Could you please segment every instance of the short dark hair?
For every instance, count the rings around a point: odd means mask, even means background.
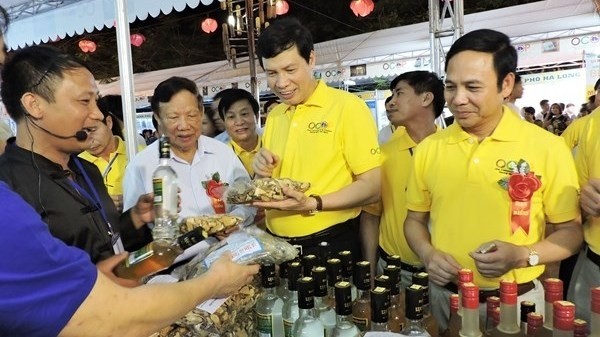
[[[246,90],[240,89],[230,89],[221,99],[218,106],[219,115],[224,121],[225,117],[224,118],[225,114],[230,107],[235,103],[239,101],[244,100],[248,101],[252,108],[255,116],[258,116],[259,110],[259,104],[252,94]]]
[[[280,104],[280,101],[276,99],[270,99],[264,103],[263,106],[263,111],[266,113],[268,109],[271,105],[278,104]]]
[[[103,119],[103,123],[106,124],[106,119],[109,115],[113,121],[111,130],[114,135],[118,136],[124,140],[124,137],[122,131],[118,122],[118,117],[115,116],[113,112],[114,108],[112,108],[112,104],[115,99],[111,98],[117,96],[115,95],[100,97],[97,102],[97,106],[102,113],[104,117]],[[120,96],[118,96],[119,100],[120,102]],[[121,108],[118,110],[122,110]]]
[[[444,85],[442,81],[435,73],[427,71],[411,71],[409,72],[405,72],[393,79],[390,85],[390,90],[394,90],[398,83],[402,81],[406,82],[411,87],[412,87],[416,94],[421,94],[427,92],[431,92],[434,97],[432,104],[433,104],[433,111],[436,118],[442,114],[445,105],[444,90]]]
[[[8,29],[8,27],[10,20],[7,12],[1,5],[0,8],[0,36],[2,36],[4,32]]]
[[[114,116],[120,121],[123,122],[123,114],[122,95],[106,95],[101,97],[98,101],[98,106],[100,110],[104,113],[104,111],[110,112]]]
[[[598,79],[595,84],[594,86],[594,90],[598,90],[600,86],[600,79]]]
[[[534,107],[528,106],[523,109],[525,113],[526,113],[534,115],[535,113],[536,112]]]
[[[491,53],[493,56],[494,69],[497,76],[497,87],[499,92],[502,87],[502,83],[505,77],[511,72],[516,74],[517,60],[518,58],[516,50],[512,45],[508,36],[500,32],[489,29],[480,29],[468,33],[461,37],[456,41],[452,45],[446,56],[445,71],[447,71],[448,65],[451,59],[457,54],[463,51],[474,51],[487,53]]]
[[[179,77],[174,76],[158,84],[154,91],[151,101],[151,106],[153,113],[160,117],[160,103],[166,103],[170,101],[174,95],[182,91],[188,91],[197,97],[200,110],[203,110],[203,100],[201,95],[199,94],[197,86],[194,82],[187,78]]]
[[[258,39],[257,48],[257,54],[260,65],[264,70],[263,58],[272,58],[289,49],[296,46],[301,57],[305,59],[308,64],[311,52],[314,50],[314,46],[312,36],[309,30],[304,26],[296,18],[284,18],[278,20],[273,23],[262,32]]]
[[[385,100],[384,104],[386,104],[390,102],[393,97],[393,94],[392,96],[388,96]],[[393,88],[392,89],[393,91]]]
[[[515,74],[515,78],[514,83],[517,84],[522,82],[522,78],[521,75],[520,75],[516,73]]]
[[[231,90],[234,90],[231,88],[226,88],[216,93],[213,97],[213,101],[220,99],[228,92]]]
[[[9,115],[14,121],[19,122],[27,113],[21,103],[21,98],[25,93],[30,92],[39,95],[49,102],[54,102],[54,94],[57,87],[64,77],[65,72],[82,68],[89,70],[91,72],[90,68],[81,60],[76,57],[63,52],[53,47],[47,46],[32,46],[17,51],[4,65],[2,72],[1,97]]]
[[[541,106],[549,103],[549,100],[548,99],[544,99],[540,101],[539,104]]]

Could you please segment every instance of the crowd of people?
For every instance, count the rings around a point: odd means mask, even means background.
[[[597,113],[572,121],[560,104],[541,103],[541,117],[526,107],[523,116],[514,103],[524,92],[517,69],[517,53],[506,34],[486,29],[469,32],[454,42],[446,56],[445,79],[429,71],[414,71],[401,74],[391,82],[386,108],[390,124],[379,134],[370,110],[362,99],[313,77],[316,55],[310,31],[294,18],[277,19],[261,33],[256,46],[259,63],[266,73],[268,86],[279,100],[262,106],[268,113],[263,128],[259,127],[260,103],[248,92],[237,88],[220,91],[206,107],[195,82],[183,77],[169,77],[157,85],[150,101],[157,135],[169,137],[171,149],[170,165],[178,175],[180,191],[180,216],[231,213],[244,219],[240,227],[256,225],[298,247],[301,254],[320,254],[320,243],[327,241],[332,252],[350,250],[355,260],[368,259],[375,270],[382,270],[391,255],[400,255],[403,284],[407,285],[413,272],[429,272],[433,310],[442,331],[447,327],[449,293],[456,292],[458,271],[463,268],[474,270],[474,283],[486,294],[496,294],[500,280],[506,277],[517,282],[519,299],[532,301],[543,312],[543,289],[539,280],[545,265],[579,255],[568,295],[576,303],[578,317],[590,319],[589,288],[600,285],[600,165],[596,155],[600,142]],[[153,217],[152,174],[158,166],[158,142],[151,142],[128,160],[123,143],[122,108],[112,98],[100,97],[91,69],[79,59],[51,47],[34,45],[17,51],[3,64],[1,90],[3,105],[17,125],[16,139],[10,139],[0,160],[0,253],[11,258],[0,261],[0,334],[12,336],[146,336],[176,320],[204,300],[233,293],[257,274],[258,265],[238,265],[226,254],[199,278],[167,285],[140,285],[140,280],[125,280],[112,271],[128,254],[150,242]],[[289,178],[311,184],[306,193],[284,188],[287,199],[228,205],[204,183],[231,185],[260,177]],[[455,122],[443,130],[434,123],[447,104]],[[573,146],[557,136],[578,124]],[[7,25],[6,12],[0,21]]]

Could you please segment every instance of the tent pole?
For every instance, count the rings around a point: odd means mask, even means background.
[[[127,10],[125,0],[115,0],[117,44],[120,78],[120,82],[123,105],[123,116],[125,127],[125,138],[127,155],[129,160],[136,154],[137,150],[136,133],[136,123],[135,102],[133,78],[132,59],[130,43],[130,35],[129,24],[127,18]]]

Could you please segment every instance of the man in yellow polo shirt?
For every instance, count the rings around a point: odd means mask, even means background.
[[[382,160],[382,184],[381,189],[382,211],[379,226],[379,245],[380,261],[385,261],[387,256],[396,255],[401,256],[402,280],[404,286],[412,285],[412,274],[424,270],[422,263],[416,255],[407,244],[401,224],[404,222],[407,213],[406,204],[406,191],[407,181],[411,170],[415,147],[426,137],[437,131],[434,121],[442,112],[445,104],[443,93],[444,87],[443,83],[434,72],[422,71],[411,71],[400,75],[391,82],[390,88],[393,94],[389,104],[389,111],[388,115],[392,124],[399,126],[392,135],[389,141],[381,146]]]
[[[480,287],[480,301],[485,301],[487,296],[496,295],[500,279],[514,279],[518,285],[519,301],[528,300],[536,302],[536,310],[543,311],[543,290],[538,278],[544,270],[544,264],[559,261],[577,252],[582,242],[582,233],[578,203],[578,184],[574,163],[569,150],[563,140],[523,120],[503,105],[503,99],[512,91],[517,63],[517,53],[505,33],[484,29],[470,32],[456,41],[449,50],[446,59],[445,99],[456,121],[446,129],[432,135],[421,142],[415,152],[413,170],[408,182],[407,201],[408,213],[404,226],[406,240],[425,266],[433,284],[431,291],[434,313],[442,329],[447,325],[448,301],[450,290],[455,291],[459,268],[468,268],[474,271],[474,283]],[[553,224],[555,230],[545,238],[545,223]]]
[[[576,316],[590,321],[591,288],[600,286],[600,155],[600,114],[597,110],[591,114],[579,140],[578,148],[575,159],[580,184],[582,188],[581,195],[581,207],[584,219],[584,238],[587,246],[580,255],[573,273],[573,278],[569,289],[568,298],[576,304]],[[600,88],[596,88],[596,102],[600,101]]]
[[[225,129],[230,138],[229,144],[248,172],[250,177],[254,177],[254,172],[252,168],[252,163],[256,154],[261,147],[262,142],[259,136],[257,125],[256,126],[259,110],[259,105],[255,98],[248,91],[240,89],[229,89],[220,99],[218,107],[218,112],[225,125]]]
[[[284,190],[289,198],[278,202],[256,202],[256,206],[267,208],[266,221],[268,230],[278,236],[286,238],[293,244],[302,246],[303,253],[319,253],[318,246],[321,241],[329,242],[332,253],[342,250],[352,250],[355,261],[361,258],[360,245],[357,233],[358,217],[362,206],[377,201],[380,193],[380,158],[375,121],[365,103],[358,97],[344,91],[328,87],[325,83],[314,78],[315,52],[310,32],[295,19],[284,18],[275,22],[262,32],[258,40],[257,51],[260,63],[266,73],[269,86],[282,102],[269,113],[263,136],[263,147],[256,156],[253,165],[256,175],[267,177],[283,177],[311,183],[310,189],[306,193]]]
[[[567,144],[573,151],[574,155],[576,153],[576,149],[578,145],[579,140],[588,121],[590,119],[591,113],[584,116],[573,120],[561,135]],[[600,79],[594,84],[594,91],[597,91],[600,87]],[[594,95],[594,101],[596,100]]]
[[[109,111],[106,101],[103,97],[98,100],[98,106],[104,117],[103,121],[95,121],[88,134],[89,148],[85,151],[79,154],[80,157],[96,165],[101,173],[108,192],[116,206],[117,210],[121,212],[123,209],[123,189],[122,185],[126,167],[128,162],[126,151],[125,144],[121,136],[121,131],[117,122]]]

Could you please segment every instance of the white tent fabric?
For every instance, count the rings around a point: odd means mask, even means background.
[[[320,72],[323,79],[329,82],[337,82],[349,79],[360,79],[361,77],[352,77],[348,67],[354,65],[367,63],[367,76],[394,76],[414,68],[401,66],[409,61],[413,63],[419,58],[427,58],[429,54],[429,30],[428,21],[416,24],[377,31],[319,43],[315,45],[317,64],[316,71]],[[499,30],[512,37],[515,44],[542,43],[543,40],[553,38],[565,38],[600,32],[600,19],[594,12],[594,6],[590,0],[546,0],[528,4],[472,14],[465,16],[465,32],[483,28]],[[141,95],[150,95],[157,83],[171,76],[183,76],[192,79],[202,87],[207,87],[206,94],[210,97],[219,90],[236,81],[242,89],[249,80],[249,71],[247,63],[239,62],[237,69],[233,69],[226,61],[208,63],[138,74],[134,75],[136,94]],[[539,53],[530,57],[527,53],[520,53],[520,67],[526,67],[538,64],[570,61],[582,58],[582,52],[577,48],[568,49],[563,47],[560,53]],[[103,93],[116,93],[120,90],[118,82],[100,86]],[[264,74],[259,73],[259,86],[266,91]],[[422,62],[420,68],[428,70],[427,62]],[[448,39],[443,45],[449,46],[452,40]]]
[[[102,29],[106,27],[112,27],[115,23],[115,0],[82,0],[66,6],[62,6],[31,16],[24,16],[22,19],[18,18],[11,23],[11,27],[6,36],[6,41],[8,49],[15,49],[29,45],[37,44],[58,38],[62,38],[91,32],[95,29]],[[168,14],[173,10],[182,11],[188,6],[195,9],[201,2],[201,0],[128,0],[127,4],[128,22],[133,22],[137,19],[144,20],[149,16],[156,17],[161,13]],[[27,0],[3,0],[2,5],[7,8],[24,4]],[[203,5],[211,4],[214,0],[202,0]]]

